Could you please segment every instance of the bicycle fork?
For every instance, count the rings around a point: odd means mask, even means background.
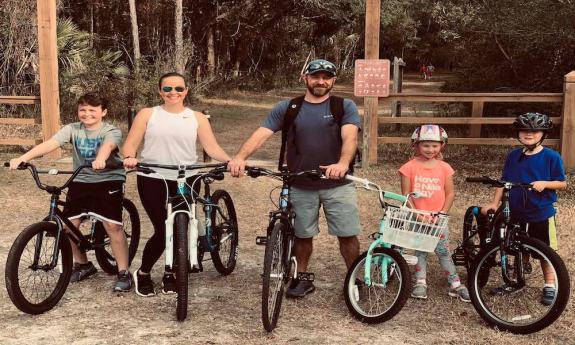
[[[190,209],[190,211],[184,210],[179,210],[172,213],[172,205],[168,203],[168,215],[165,222],[166,231],[165,238],[165,249],[166,269],[172,272],[173,266],[173,251],[174,253],[173,229],[175,216],[179,213],[184,213],[188,215],[188,259],[192,267],[199,267],[198,260],[198,221],[195,215],[195,203]]]

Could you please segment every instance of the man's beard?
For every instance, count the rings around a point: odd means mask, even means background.
[[[317,97],[321,97],[325,95],[330,92],[333,86],[323,87],[312,87],[308,84],[307,83],[307,88],[310,92],[313,95]]]

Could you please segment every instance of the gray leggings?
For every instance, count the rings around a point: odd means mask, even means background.
[[[452,260],[448,242],[449,236],[449,229],[445,229],[441,236],[440,240],[435,248],[435,252],[438,257],[440,264],[444,271],[444,273],[447,277],[448,282],[450,285],[461,280],[458,275],[454,264]],[[415,255],[418,259],[418,262],[415,267],[415,276],[416,280],[425,280],[427,272],[427,260],[428,252],[415,251]]]

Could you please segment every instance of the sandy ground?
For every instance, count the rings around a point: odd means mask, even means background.
[[[85,282],[70,285],[60,303],[52,311],[36,316],[25,315],[13,306],[4,287],[0,289],[0,344],[226,344],[458,344],[575,344],[575,306],[572,297],[565,312],[555,324],[536,334],[521,336],[495,331],[483,323],[471,304],[466,304],[450,298],[446,293],[446,284],[435,257],[430,255],[429,297],[427,301],[409,300],[404,309],[393,319],[383,324],[368,326],[357,321],[346,310],[342,288],[346,271],[334,238],[327,235],[325,224],[322,220],[322,232],[315,242],[315,250],[309,270],[315,272],[317,292],[301,301],[285,300],[279,324],[274,333],[266,334],[261,323],[261,277],[264,248],[255,244],[255,236],[264,234],[267,221],[267,212],[273,208],[268,195],[279,183],[266,179],[243,178],[238,180],[228,178],[217,184],[231,193],[239,215],[240,243],[237,269],[228,277],[220,277],[210,262],[205,262],[205,272],[191,275],[189,313],[184,323],[175,320],[175,297],[159,295],[152,298],[141,298],[133,293],[112,293],[114,278],[102,272]],[[48,196],[36,188],[28,172],[0,170],[0,256],[0,276],[4,275],[4,263],[12,242],[25,225],[38,221],[48,210]],[[501,164],[484,161],[460,162],[456,153],[447,159],[456,169],[457,198],[453,208],[451,224],[451,243],[453,248],[460,237],[463,213],[467,206],[487,201],[490,191],[463,183],[464,176],[490,174],[496,175]],[[218,105],[219,116],[212,121],[218,138],[226,150],[234,151],[267,112],[267,107],[245,107],[239,132],[233,116],[225,112],[234,106]],[[558,225],[559,229],[560,252],[572,274],[575,269],[573,224],[575,220],[573,186],[560,194]],[[360,236],[363,250],[367,249],[369,234],[377,230],[381,212],[374,194],[360,190],[359,198],[363,231]],[[400,186],[394,174],[401,161],[401,157],[365,171],[359,170],[356,175],[372,178],[389,190],[398,191]],[[134,176],[130,176],[127,183],[127,197],[136,202],[141,215],[142,229],[140,248],[132,267],[139,268],[141,249],[153,230],[138,200]],[[257,159],[275,159],[280,139],[275,138],[257,155]],[[160,287],[162,258],[153,271],[154,282]],[[270,96],[260,103],[273,104],[275,97]],[[0,158],[3,162],[15,154],[1,154]],[[383,157],[399,153],[392,151],[382,153]],[[52,166],[52,162],[40,162],[44,166]],[[464,270],[460,268],[462,279],[466,277]],[[570,175],[569,184],[575,182]]]

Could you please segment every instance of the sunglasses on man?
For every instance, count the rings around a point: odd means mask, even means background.
[[[167,93],[168,93],[174,90],[178,93],[180,93],[184,92],[186,88],[184,87],[179,86],[173,87],[169,86],[165,86],[160,89],[164,92]]]
[[[329,62],[312,62],[307,66],[306,70],[306,74],[312,74],[319,71],[324,71],[330,73],[334,75],[336,74],[336,69],[335,65]]]

